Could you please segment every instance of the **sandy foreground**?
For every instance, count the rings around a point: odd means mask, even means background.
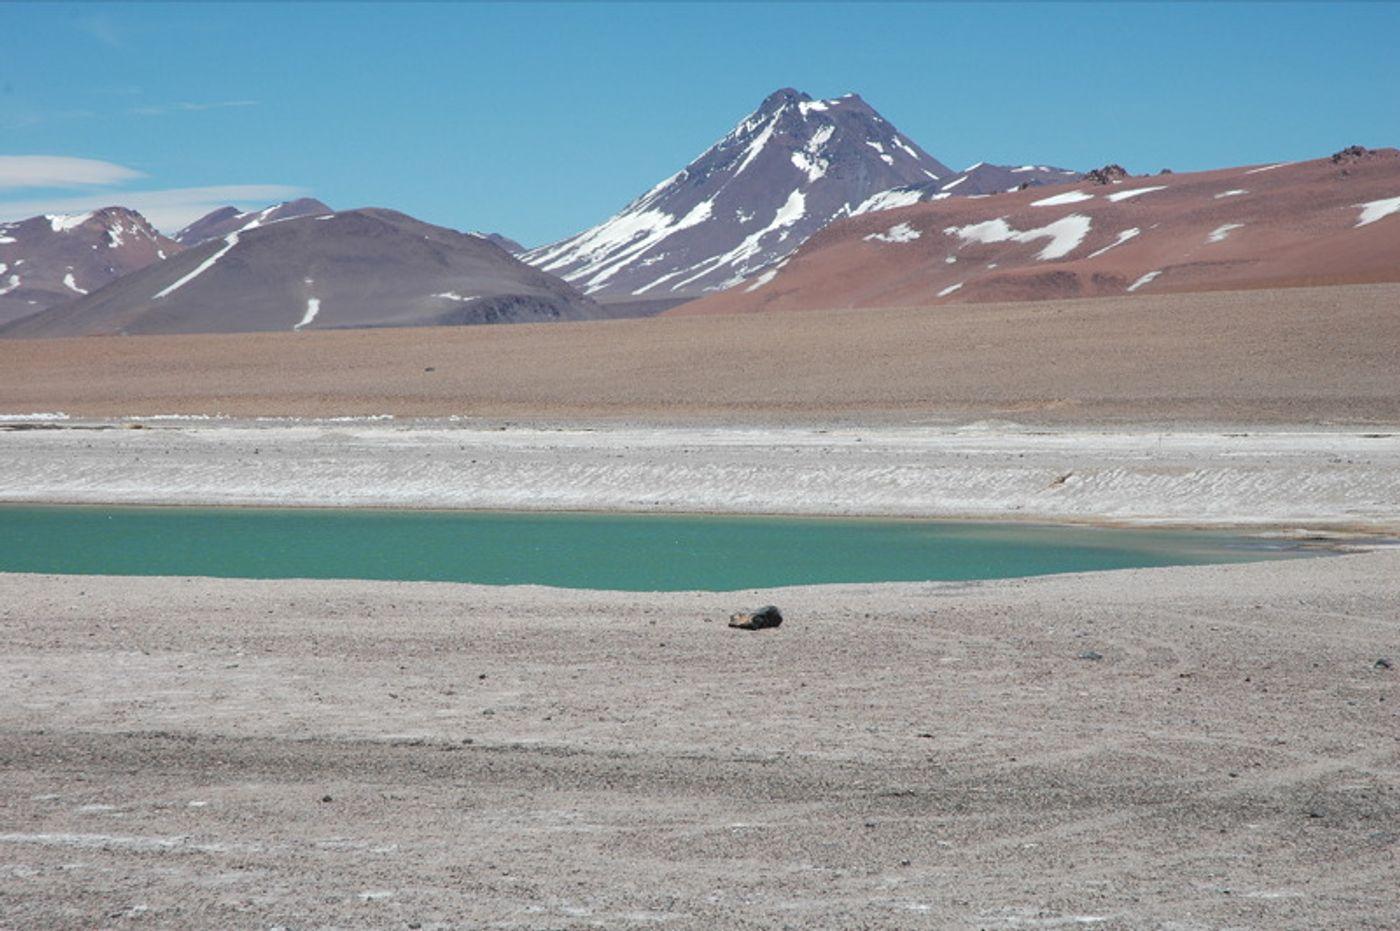
[[[0,925],[7,927],[944,927],[1395,928],[1400,916],[1400,671],[1376,663],[1400,660],[1400,550],[1253,565],[1115,572],[986,583],[824,587],[735,594],[621,594],[411,583],[0,576]],[[748,634],[725,628],[726,612],[771,598],[789,615],[781,630]]]

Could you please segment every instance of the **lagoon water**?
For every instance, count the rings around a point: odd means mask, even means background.
[[[985,579],[1121,568],[1238,562],[1298,555],[1293,551],[1224,533],[934,521],[707,516],[297,509],[0,506],[0,571],[38,573],[456,581],[638,591],[729,590],[802,584]]]

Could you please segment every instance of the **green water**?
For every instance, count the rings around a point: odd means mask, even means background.
[[[452,581],[640,591],[725,590],[817,583],[983,579],[1122,568],[1236,562],[1298,555],[1294,550],[1266,547],[1229,534],[954,522],[704,516],[559,514],[300,509],[44,507],[0,506],[0,571],[78,574],[161,575],[266,578],[337,578]]]

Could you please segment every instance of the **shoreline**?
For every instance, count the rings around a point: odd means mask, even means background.
[[[127,502],[46,499],[42,501],[0,498],[0,508],[71,508],[153,510],[217,510],[363,512],[372,513],[395,512],[435,514],[660,518],[705,518],[801,521],[949,524],[1010,527],[1199,532],[1234,536],[1240,539],[1305,545],[1353,547],[1339,552],[1368,551],[1373,548],[1400,544],[1400,528],[1328,524],[1301,525],[1297,522],[1206,523],[1111,520],[1088,517],[1045,518],[1016,515],[986,516],[954,514],[934,516],[805,512],[726,511],[679,511],[555,508],[513,509],[481,507],[454,507],[377,504],[354,505],[248,502],[231,503]]]

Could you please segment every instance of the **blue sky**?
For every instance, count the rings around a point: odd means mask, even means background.
[[[957,168],[980,160],[1089,168],[1114,160],[1135,171],[1180,170],[1315,157],[1351,144],[1400,145],[1400,80],[1395,67],[1400,4],[1290,4],[810,4],[790,3],[480,4],[4,4],[0,76],[0,217],[93,200],[141,205],[161,223],[223,201],[254,205],[305,192],[338,207],[389,206],[453,228],[498,230],[533,245],[562,237],[601,220],[703,151],[777,87],[792,86],[822,98],[855,91],[939,159]],[[14,156],[101,160],[108,168],[25,159]]]

